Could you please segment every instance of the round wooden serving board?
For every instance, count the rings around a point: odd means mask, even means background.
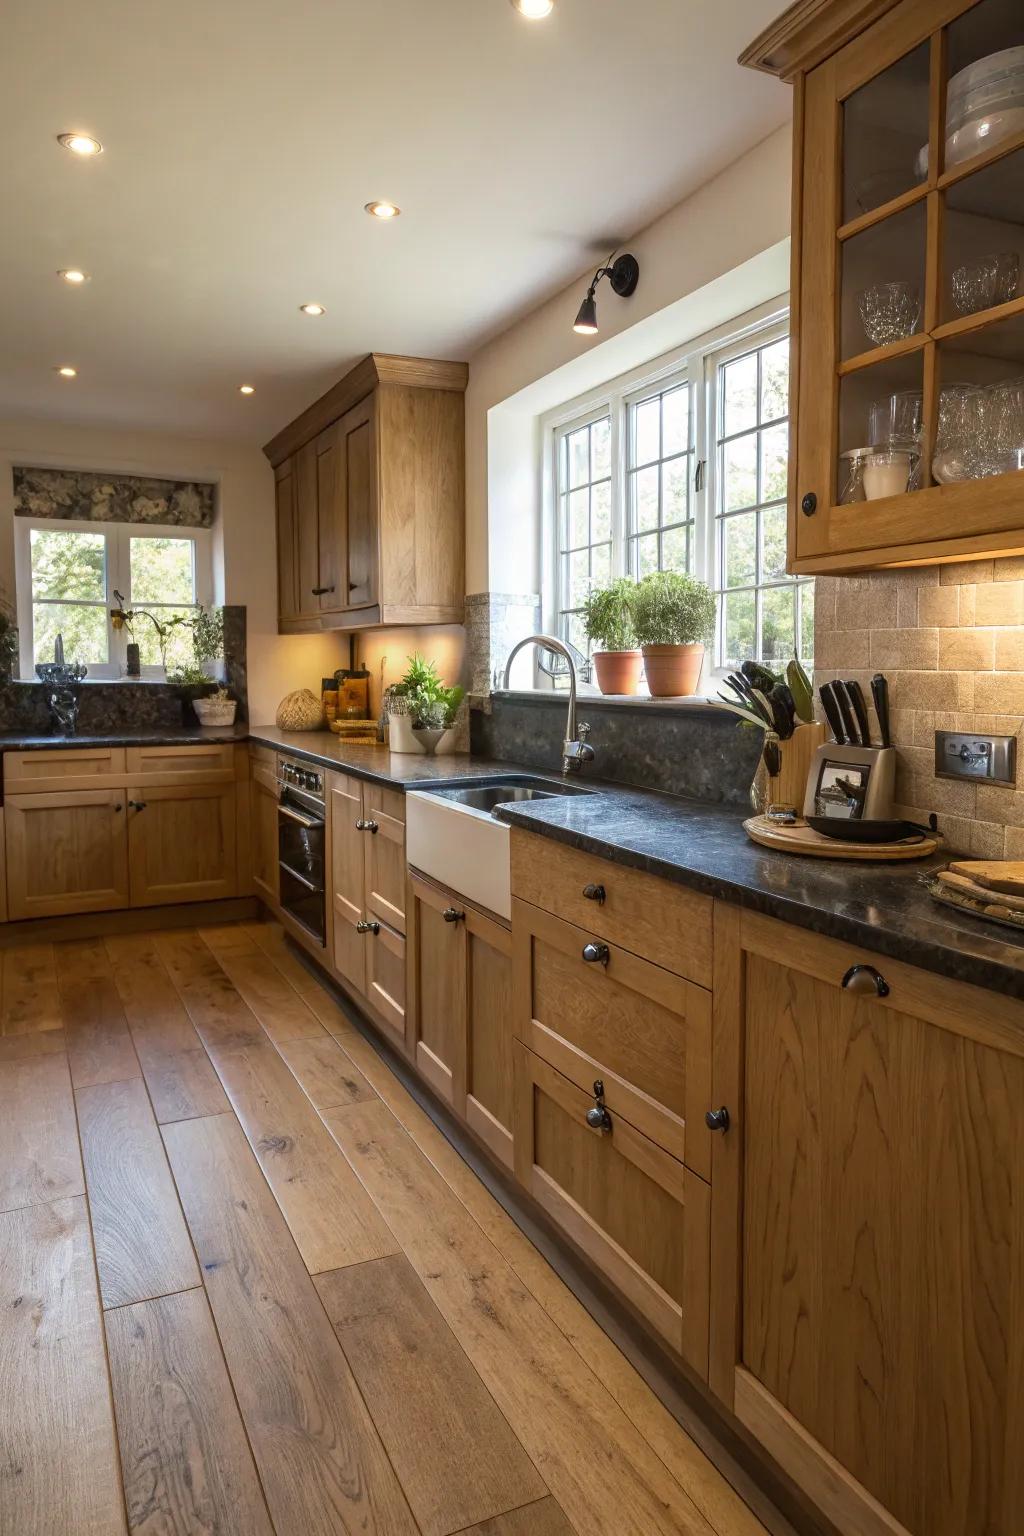
[[[790,826],[774,823],[761,815],[746,820],[743,825],[748,836],[759,845],[776,850],[805,856],[860,861],[904,861],[927,857],[939,847],[937,836],[891,843],[869,844],[844,841],[824,836],[803,822]]]

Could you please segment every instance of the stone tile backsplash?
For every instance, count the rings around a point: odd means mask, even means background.
[[[900,810],[918,820],[934,810],[951,846],[979,857],[1024,859],[1024,556],[816,580],[816,685],[836,677],[859,680],[868,696],[871,676],[883,671],[890,681],[893,740],[898,750],[897,797]],[[1017,788],[978,786],[935,777],[933,736],[936,729],[1014,734],[1018,737]]]

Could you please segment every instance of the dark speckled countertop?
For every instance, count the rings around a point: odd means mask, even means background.
[[[0,732],[0,752],[125,746],[159,746],[201,744],[223,744],[248,740],[250,730],[244,723],[227,727],[144,727],[135,729],[121,728],[105,732],[83,731],[71,735],[26,733],[14,731]]]
[[[572,782],[593,792],[504,807],[497,814],[507,823],[652,873],[812,931],[1024,1000],[1024,940],[935,904],[920,883],[920,873],[947,863],[948,855],[898,865],[803,858],[762,849],[745,838],[741,812],[705,803],[583,778]],[[247,739],[369,781],[407,790],[439,788],[488,777],[522,775],[558,778],[556,763],[548,775],[516,763],[469,756],[430,757],[394,754],[380,747],[348,745],[327,732],[285,733],[274,727],[238,726],[227,729],[146,730],[65,738],[0,734],[0,750],[99,745],[161,745]]]

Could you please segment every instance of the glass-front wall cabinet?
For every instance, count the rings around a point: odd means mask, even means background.
[[[839,570],[1024,548],[1024,0],[905,0],[797,81],[802,170],[796,185],[799,362],[789,564],[799,571]]]

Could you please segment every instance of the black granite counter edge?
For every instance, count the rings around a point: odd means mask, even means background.
[[[247,741],[250,728],[240,723],[232,726],[218,727],[159,727],[115,730],[102,732],[84,731],[69,735],[11,732],[0,731],[0,752],[50,750],[59,748],[72,749],[86,749],[94,747],[190,745],[228,744]]]
[[[525,767],[521,764],[472,757],[467,754],[458,754],[459,771],[451,771],[452,758],[432,758],[422,755],[408,754],[408,772],[395,772],[392,754],[385,748],[367,747],[355,750],[375,754],[381,761],[379,767],[359,756],[344,754],[339,738],[330,736],[330,742],[339,744],[323,752],[263,733],[259,727],[248,727],[249,742],[267,747],[289,758],[301,759],[364,781],[402,790],[449,788],[470,784],[481,779],[520,777],[526,775],[531,778],[560,779],[559,773]]]

